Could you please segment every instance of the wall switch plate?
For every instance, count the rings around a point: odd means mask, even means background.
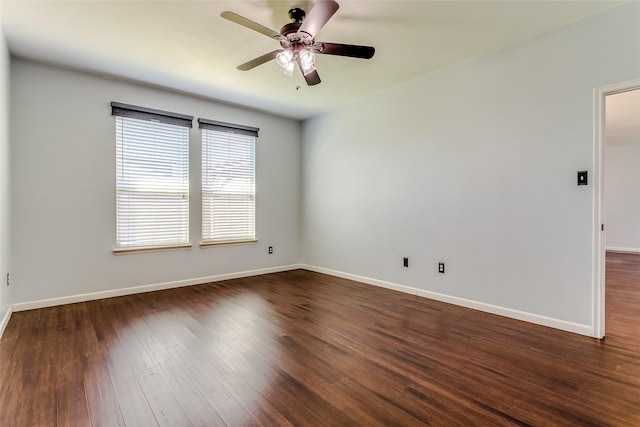
[[[588,185],[588,171],[578,171],[577,174],[577,185]]]
[[[268,252],[269,254],[273,254],[273,247],[271,246],[268,247]]]
[[[444,274],[445,272],[445,263],[441,262],[438,265],[438,272]]]
[[[408,267],[408,259],[409,258],[405,257],[403,259],[403,265],[404,267]]]

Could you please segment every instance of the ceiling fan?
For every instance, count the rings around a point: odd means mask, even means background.
[[[366,59],[372,58],[375,52],[375,47],[323,42],[316,42],[315,38],[318,33],[339,8],[338,2],[331,0],[317,0],[307,16],[305,10],[295,7],[289,10],[288,15],[292,22],[283,26],[279,33],[264,26],[230,11],[221,12],[221,17],[272,38],[280,42],[281,48],[258,57],[238,66],[238,70],[247,71],[274,59],[282,69],[285,74],[292,75],[296,63],[309,86],[315,85],[321,82],[320,78],[314,65],[316,54],[323,54],[343,56]]]

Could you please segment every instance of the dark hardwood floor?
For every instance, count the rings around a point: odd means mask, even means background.
[[[511,425],[640,426],[640,256],[611,254],[607,264],[607,338],[601,341],[311,272],[299,270],[171,290],[14,313],[0,343],[0,425],[5,426],[152,426],[157,425],[260,426],[419,426],[492,426]]]
[[[640,255],[625,253],[609,253],[607,257],[606,270],[607,274],[606,281],[606,304],[605,329],[607,333],[606,341],[607,345],[618,346],[623,348],[632,349],[640,353]]]

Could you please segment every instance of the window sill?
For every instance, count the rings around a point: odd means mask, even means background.
[[[190,244],[185,244],[181,245],[156,246],[144,247],[118,248],[113,249],[113,253],[116,255],[145,252],[152,252],[167,251],[176,250],[189,249],[193,246]]]
[[[200,245],[201,248],[230,245],[249,244],[255,243],[259,240],[255,239],[251,239],[247,240],[241,240],[225,241],[205,242],[201,242]]]

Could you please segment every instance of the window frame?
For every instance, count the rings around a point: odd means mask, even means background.
[[[114,254],[183,249],[191,247],[189,227],[190,181],[189,144],[193,118],[192,116],[115,102],[111,102],[112,114],[116,118],[116,225],[116,229]],[[138,190],[125,189],[125,179],[118,174],[127,171],[133,172],[131,165],[131,159],[125,160],[123,156],[117,156],[124,148],[123,136],[117,133],[126,124],[135,126],[136,121],[150,122],[154,124],[174,126],[184,128],[186,133],[174,141],[168,140],[176,144],[178,155],[174,155],[173,160],[178,159],[179,170],[175,176],[169,176],[179,182],[174,186],[165,187],[166,183],[162,180],[155,181],[148,187]],[[179,213],[178,223],[169,228],[183,238],[174,243],[162,242],[155,244],[149,244],[151,239],[131,244],[123,244],[123,237],[120,233],[121,222],[131,221],[135,216],[120,217],[121,203],[125,203],[127,197],[135,197],[136,193],[141,197],[150,197],[155,206],[162,206],[162,202],[148,195],[154,192],[159,198],[169,196],[168,200],[175,199],[176,193],[181,193],[186,202],[180,203],[175,212]],[[129,147],[138,142],[138,148],[143,147],[148,141],[140,142],[129,139]],[[133,183],[141,184],[140,175],[134,175]],[[150,162],[144,166],[157,166],[161,164]],[[163,239],[168,240],[172,232],[167,232]],[[152,127],[155,125],[141,125],[140,129]],[[150,138],[158,138],[163,135],[159,133]],[[156,222],[154,230],[160,230]],[[166,188],[159,189],[155,185]]]
[[[256,151],[259,128],[199,118],[198,123],[201,130],[201,161],[202,165],[201,186],[201,247],[238,244],[257,243],[256,216]],[[206,151],[213,148],[206,145],[212,143],[206,135],[207,132],[215,132],[220,135],[232,135],[241,142],[249,142],[241,140],[245,137],[250,138],[251,152],[251,178],[252,191],[248,193],[230,193],[218,192],[219,197],[223,194],[232,195],[238,198],[246,196],[251,200],[252,213],[250,217],[252,222],[250,230],[253,234],[245,235],[240,234],[230,238],[213,238],[212,234],[205,236],[205,231],[209,229],[205,224],[209,219],[207,199],[215,197],[216,192],[210,190],[209,185],[204,181],[209,178],[208,167],[208,162],[212,156],[205,155]]]

